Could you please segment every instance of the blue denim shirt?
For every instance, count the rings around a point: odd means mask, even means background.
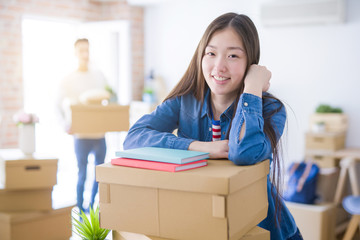
[[[212,141],[212,121],[210,112],[209,97],[209,91],[208,91],[202,104],[191,94],[186,95],[167,100],[157,107],[155,111],[139,119],[130,129],[124,143],[124,149],[127,149],[148,146],[181,149],[188,149],[190,143],[196,140],[201,141]],[[232,105],[220,116],[221,132],[221,140],[226,139],[227,133],[231,123],[229,138],[229,151],[228,158],[237,165],[251,165],[267,159],[272,160],[271,144],[263,131],[264,121],[262,111],[271,111],[279,107],[280,103],[273,100],[268,100],[263,103],[262,98],[251,94],[243,93],[240,97],[236,110],[235,116],[231,122],[234,109]],[[269,207],[267,216],[258,226],[271,231],[271,239],[276,240],[286,239],[296,234],[297,228],[293,218],[282,200],[280,224],[275,225],[275,201],[271,193],[271,188],[275,189],[268,177],[267,186]],[[277,130],[279,139],[283,131],[286,119],[286,112],[284,106],[276,114],[272,116],[272,122]],[[240,129],[244,122],[246,122],[245,134],[241,140],[239,140]],[[171,133],[178,128],[177,136]]]

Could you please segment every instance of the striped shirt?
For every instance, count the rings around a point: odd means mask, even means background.
[[[221,140],[221,131],[220,120],[212,120],[212,141],[217,141]]]

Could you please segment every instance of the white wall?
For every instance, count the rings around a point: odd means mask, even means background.
[[[230,11],[246,14],[251,17],[257,26],[261,40],[261,59],[260,64],[265,65],[272,71],[271,92],[281,99],[287,104],[288,118],[288,128],[283,139],[285,143],[284,153],[287,161],[302,160],[304,151],[304,135],[308,127],[309,115],[314,112],[317,105],[324,103],[343,108],[344,112],[349,115],[350,122],[346,145],[350,147],[360,147],[360,128],[358,124],[360,120],[359,94],[360,84],[360,0],[347,0],[347,22],[342,24],[310,25],[265,28],[260,21],[260,4],[267,0],[255,0],[251,1],[239,0],[195,0],[172,0],[159,4],[146,7],[145,14],[145,64],[147,73],[151,69],[155,69],[155,74],[164,78],[169,90],[174,86],[184,73],[199,41],[208,24],[217,16]]]

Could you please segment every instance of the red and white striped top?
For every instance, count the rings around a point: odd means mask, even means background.
[[[221,140],[221,130],[220,121],[218,120],[212,120],[212,141],[217,141]]]

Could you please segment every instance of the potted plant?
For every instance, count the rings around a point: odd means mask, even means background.
[[[346,132],[348,125],[348,120],[346,115],[344,114],[342,109],[338,107],[333,107],[327,104],[320,104],[316,109],[314,114],[311,115],[310,120],[310,125],[311,129],[315,132],[320,132],[316,130],[319,130],[327,132]]]
[[[106,85],[105,88],[105,89],[110,95],[110,97],[109,102],[112,103],[116,103],[118,99],[117,96],[116,92],[113,89],[110,85]]]
[[[98,206],[94,212],[94,209],[90,207],[89,212],[89,219],[87,216],[82,210],[80,213],[74,210],[75,214],[81,219],[77,219],[77,217],[72,216],[73,222],[74,227],[76,231],[73,232],[78,235],[82,240],[104,240],[107,236],[109,234],[110,230],[100,228],[99,219],[99,208]]]
[[[316,109],[316,113],[341,113],[343,112],[341,108],[335,107],[333,107],[329,105],[325,104],[323,104],[319,105]]]
[[[19,110],[13,117],[13,119],[19,130],[19,147],[20,149],[25,155],[30,156],[35,152],[35,124],[39,122],[39,119],[37,115],[33,113],[28,113],[22,110]]]

